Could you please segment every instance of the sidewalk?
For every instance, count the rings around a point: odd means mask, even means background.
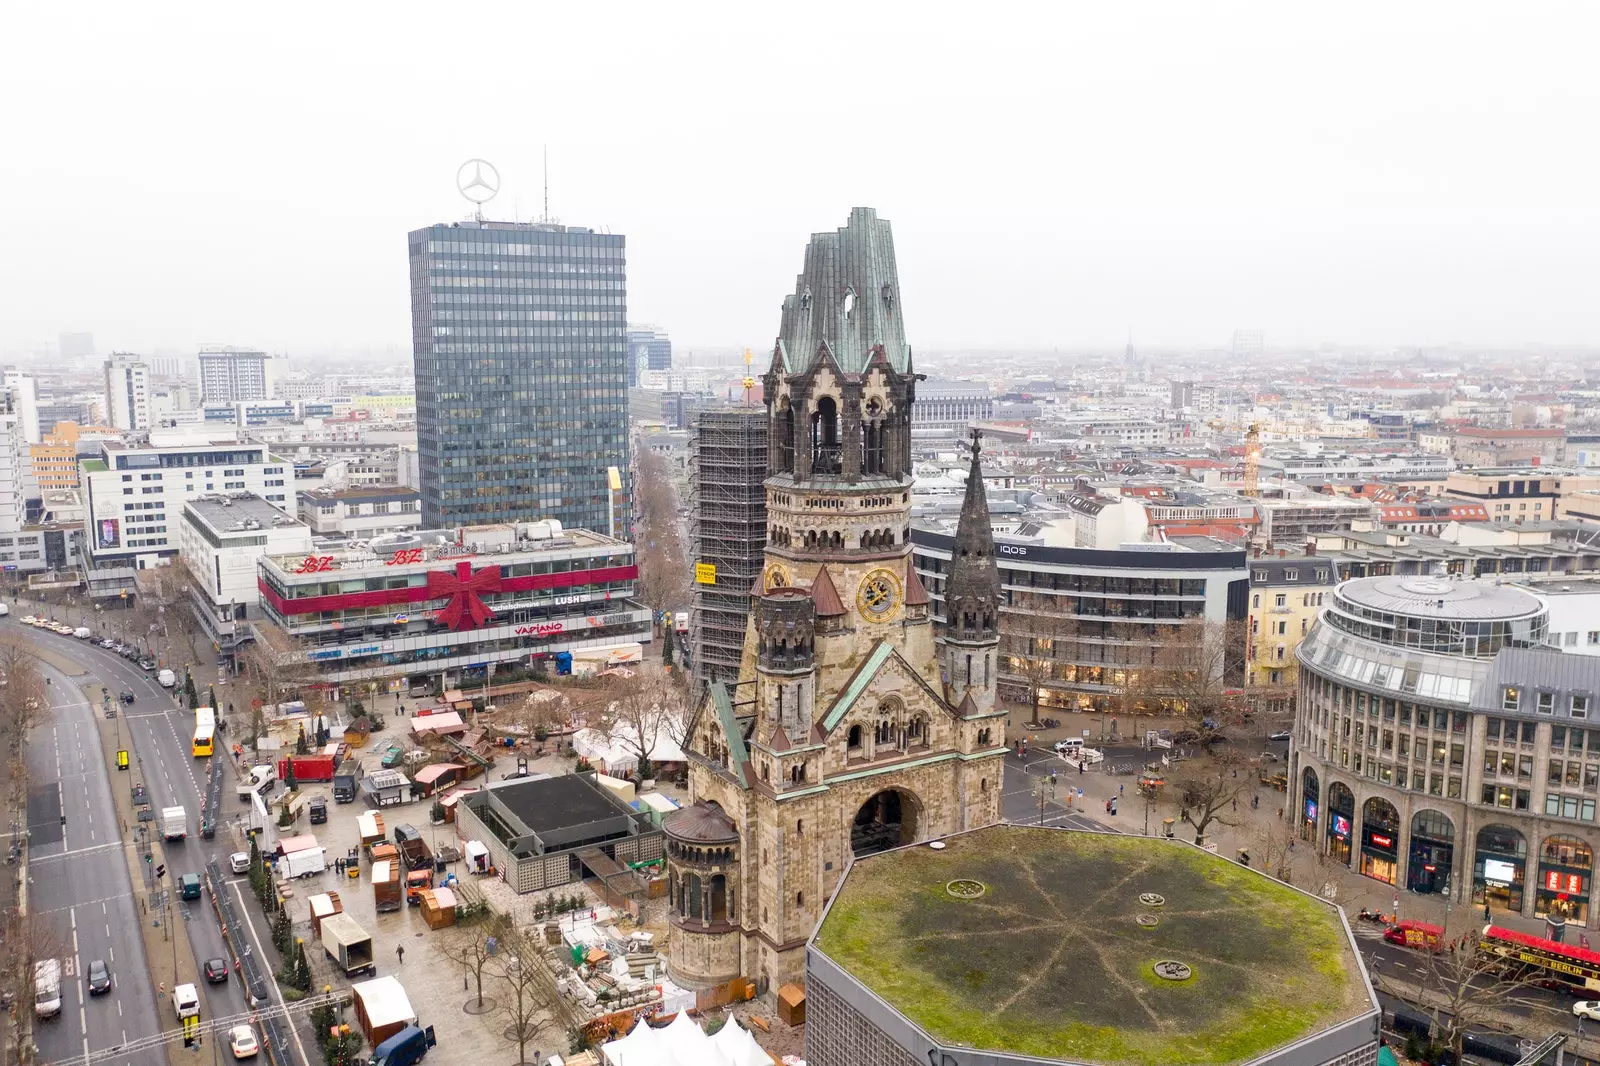
[[[1340,904],[1352,915],[1364,908],[1444,925],[1476,909],[1475,925],[1481,925],[1482,907],[1432,894],[1421,895],[1374,880],[1315,850],[1312,841],[1300,840],[1286,820],[1286,793],[1254,782],[1240,794],[1237,811],[1226,810],[1206,828],[1206,845],[1215,845],[1217,855],[1233,860],[1241,847],[1249,852],[1252,865],[1260,870],[1288,848],[1289,883]],[[1023,713],[1013,713],[1009,742],[1031,737],[1025,771],[1037,775],[1055,767],[1063,793],[1067,785],[1084,789],[1083,803],[1073,803],[1071,810],[1135,836],[1145,832],[1147,801],[1137,790],[1137,775],[1116,776],[1105,773],[1103,763],[1080,775],[1074,767],[1053,756],[1049,746],[1057,739],[1080,736],[1084,727],[1092,730],[1088,743],[1096,744],[1100,716],[1068,713],[1057,730],[1029,730],[1021,724]],[[1148,808],[1148,834],[1160,835],[1166,818],[1174,819],[1174,836],[1192,841],[1196,835],[1193,826],[1179,820],[1181,805],[1170,786]],[[1544,921],[1496,911],[1495,925],[1544,937]],[[1137,767],[1160,758],[1160,750],[1142,753],[1138,758],[1109,758],[1107,762],[1132,762]],[[1105,800],[1118,796],[1118,812],[1114,817],[1105,810]],[[1258,798],[1258,809],[1248,806],[1252,797]],[[1170,779],[1176,767],[1166,771]],[[1155,722],[1146,716],[1141,723]]]

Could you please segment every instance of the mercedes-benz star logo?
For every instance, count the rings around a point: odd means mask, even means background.
[[[476,204],[486,203],[498,193],[500,180],[497,169],[486,160],[475,158],[465,162],[458,170],[457,179],[458,190],[463,197]]]

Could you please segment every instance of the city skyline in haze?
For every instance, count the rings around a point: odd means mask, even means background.
[[[503,183],[485,218],[533,220],[543,212],[543,151],[549,146],[551,214],[565,223],[628,234],[629,317],[661,326],[679,346],[771,346],[779,298],[793,286],[792,235],[829,230],[854,207],[870,206],[893,225],[914,349],[1121,348],[1131,327],[1136,345],[1226,347],[1234,329],[1263,329],[1269,344],[1600,344],[1600,323],[1588,293],[1600,262],[1600,214],[1587,187],[1598,150],[1583,134],[1600,99],[1586,56],[1600,13],[1575,3],[1513,11],[1480,5],[1345,6],[1336,19],[1261,3],[988,13],[892,6],[861,9],[817,4],[804,17],[714,5],[685,14],[641,8],[623,18],[489,5],[473,18],[402,7],[381,21],[349,8],[319,13],[315,35],[298,19],[263,20],[221,9],[19,9],[5,18],[14,39],[31,41],[0,74],[0,89],[14,102],[0,188],[8,216],[0,354],[46,351],[63,331],[94,332],[100,350],[192,350],[217,339],[279,351],[410,349],[405,234],[472,215],[454,180],[463,160],[490,159]]]

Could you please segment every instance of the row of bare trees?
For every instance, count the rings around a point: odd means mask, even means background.
[[[49,687],[30,644],[17,636],[0,639],[0,751],[5,756],[0,771],[3,776],[4,805],[13,829],[7,844],[5,911],[0,926],[0,1000],[12,1004],[12,1022],[29,1017],[33,998],[33,971],[36,960],[59,956],[63,946],[54,928],[36,913],[37,902],[29,900],[26,911],[21,906],[22,853],[28,832],[26,747],[30,732],[50,718]],[[17,1046],[14,1040],[0,1041],[0,1062],[10,1063]]]
[[[635,449],[635,509],[638,529],[634,538],[640,572],[637,588],[638,599],[654,610],[675,610],[688,605],[691,587],[690,573],[678,515],[679,502],[667,460],[661,455],[641,445]]]
[[[493,1014],[501,1023],[503,1037],[518,1047],[518,1063],[528,1062],[528,1046],[549,1030],[563,1037],[560,1043],[569,1044],[574,1033],[580,1032],[584,1017],[576,1002],[561,991],[551,965],[549,950],[535,932],[523,931],[508,916],[496,915],[485,925],[461,928],[456,935],[438,947],[445,958],[462,967],[464,975],[474,981],[475,994],[467,1008],[474,1014]]]

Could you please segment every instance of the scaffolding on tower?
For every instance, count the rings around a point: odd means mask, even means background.
[[[746,405],[702,409],[695,418],[691,440],[691,541],[696,578],[690,626],[691,665],[695,682],[722,681],[733,683],[738,677],[752,590],[762,571],[766,538],[765,481],[768,465],[768,429],[765,408]],[[746,396],[754,382],[746,377]]]

